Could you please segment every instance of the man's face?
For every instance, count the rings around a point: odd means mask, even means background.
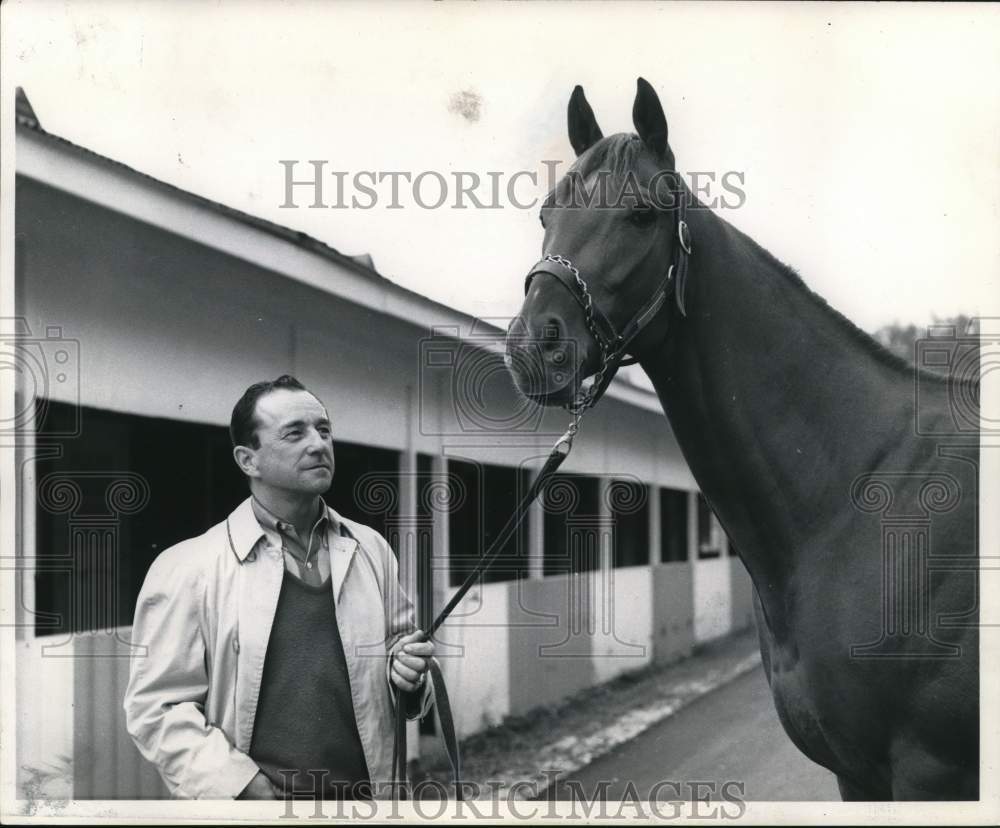
[[[330,421],[324,407],[310,392],[288,389],[277,389],[260,398],[256,405],[257,436],[261,447],[253,451],[255,476],[261,484],[286,491],[304,494],[321,494],[329,488],[333,480],[334,458]]]

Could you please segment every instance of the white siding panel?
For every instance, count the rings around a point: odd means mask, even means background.
[[[652,575],[648,565],[608,570],[594,575],[598,583],[593,596],[592,610],[596,628],[593,655],[596,683],[607,681],[623,673],[640,669],[652,661],[653,610]]]
[[[729,558],[724,556],[716,559],[695,560],[693,566],[694,622],[695,642],[702,642],[717,638],[729,632],[732,626],[731,593],[731,566]]]
[[[510,712],[509,603],[510,584],[501,582],[473,588],[460,603],[451,617],[439,631],[436,652],[446,682],[455,720],[456,729],[460,738],[498,723]],[[454,590],[449,590],[448,597],[454,594]]]

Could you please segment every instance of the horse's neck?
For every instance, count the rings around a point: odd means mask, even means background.
[[[851,325],[811,293],[799,280],[751,240],[703,208],[688,213],[694,242],[686,293],[687,317],[675,317],[664,347],[641,362],[653,382],[692,472],[750,571],[770,617],[781,612],[781,588],[807,553],[820,521],[834,521],[849,505],[850,482],[859,474],[877,466],[885,446],[900,442],[907,430],[912,387],[901,367],[877,353]]]

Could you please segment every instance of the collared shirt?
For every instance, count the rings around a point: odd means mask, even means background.
[[[319,554],[329,550],[329,534],[342,535],[341,526],[329,517],[330,513],[322,499],[317,497],[320,512],[305,543],[292,523],[283,520],[265,507],[257,498],[252,496],[251,502],[254,515],[264,532],[266,540],[269,544],[282,550],[285,567],[290,573],[311,586],[321,586],[330,576],[330,558],[328,554]]]

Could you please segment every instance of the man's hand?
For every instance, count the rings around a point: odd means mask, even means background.
[[[430,659],[434,651],[433,642],[424,640],[424,633],[418,629],[417,631],[400,639],[393,651],[390,676],[393,683],[396,687],[404,691],[409,692],[422,688],[425,681]]]
[[[262,771],[258,771],[247,786],[236,798],[240,800],[271,800],[284,798],[281,792],[271,782],[268,778]]]

